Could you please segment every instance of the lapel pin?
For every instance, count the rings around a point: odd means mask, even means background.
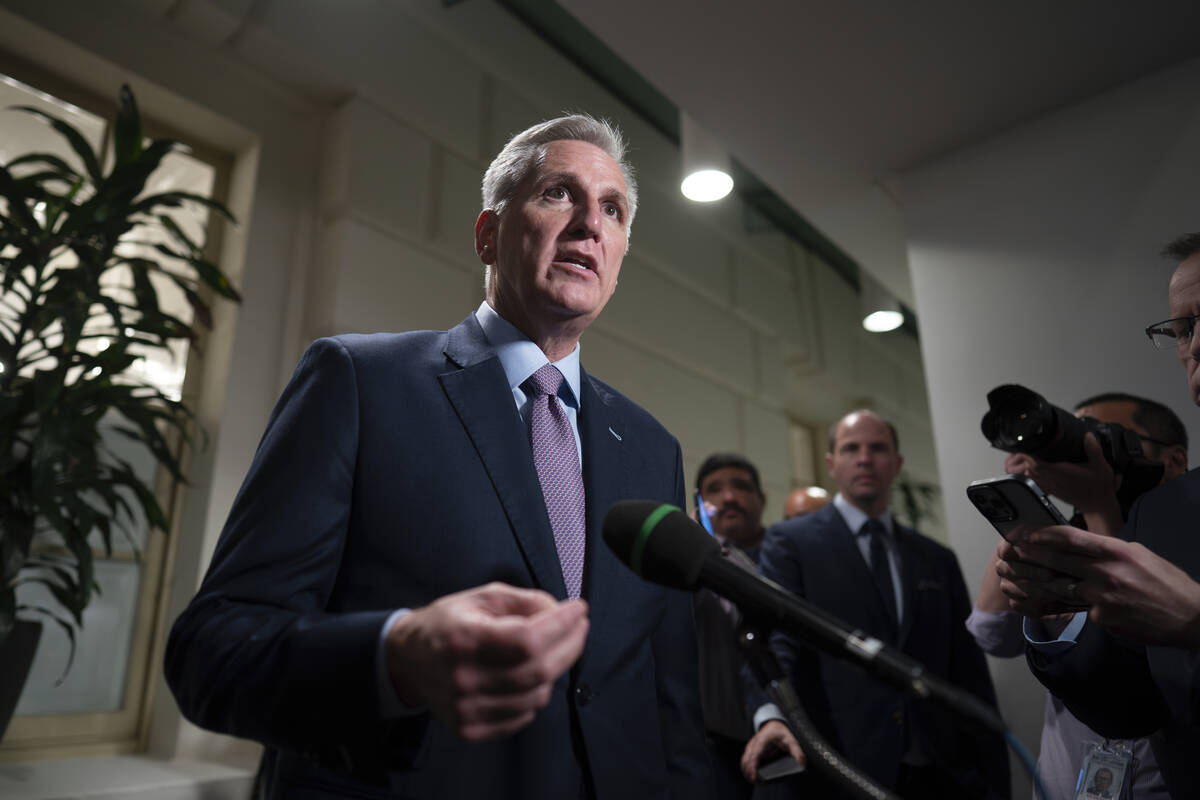
[[[611,426],[607,429],[617,441],[623,441],[623,439],[618,433],[613,430]]]

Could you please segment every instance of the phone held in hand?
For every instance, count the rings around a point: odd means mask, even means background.
[[[715,535],[711,520],[709,516],[700,491],[696,491],[694,496],[697,510],[698,519],[703,528],[707,531],[710,536]]]
[[[767,782],[776,780],[783,777],[805,771],[806,766],[789,755],[785,754],[759,766],[758,775],[760,782]]]
[[[968,499],[1003,537],[1020,526],[1039,528],[1051,525],[1066,525],[1067,521],[1045,492],[1031,479],[1019,474],[973,481],[967,488]]]

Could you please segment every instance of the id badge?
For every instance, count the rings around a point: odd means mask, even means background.
[[[1132,759],[1132,751],[1126,746],[1119,744],[1112,746],[1085,741],[1083,748],[1083,759],[1074,800],[1118,800],[1121,796]]]

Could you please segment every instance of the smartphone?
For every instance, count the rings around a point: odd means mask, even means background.
[[[1020,526],[1044,527],[1050,525],[1064,525],[1068,523],[1046,493],[1031,479],[1018,475],[1005,476],[974,481],[967,488],[967,496],[972,503],[1002,536]]]
[[[696,491],[694,495],[698,518],[700,523],[710,536],[715,536],[714,530],[712,524],[711,519],[708,514],[700,491]]]
[[[784,755],[759,766],[758,773],[760,782],[769,782],[793,774],[804,772],[806,768],[804,764],[797,761],[789,755]]]

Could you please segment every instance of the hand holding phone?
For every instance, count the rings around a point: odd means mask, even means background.
[[[761,764],[758,769],[758,778],[760,782],[768,782],[805,771],[806,765],[787,754],[783,755]]]
[[[711,537],[715,535],[712,523],[700,491],[696,491],[694,496],[697,512],[697,520],[708,533]]]
[[[1069,523],[1043,490],[1032,480],[1020,474],[973,481],[967,488],[968,499],[1003,537],[1020,526],[1040,528],[1052,525],[1065,525]]]

